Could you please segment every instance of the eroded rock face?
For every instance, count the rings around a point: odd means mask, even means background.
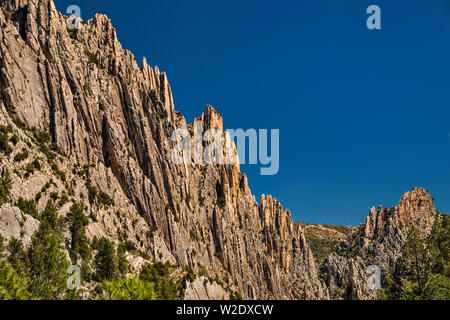
[[[0,207],[0,235],[7,241],[14,239],[22,240],[25,246],[30,245],[32,236],[39,226],[39,221],[28,215],[23,213],[20,209],[16,207],[12,207],[9,203]]]
[[[210,129],[223,131],[222,116],[210,105],[198,119],[198,128],[186,123],[185,118],[176,110],[167,76],[156,67],[151,68],[144,57],[140,68],[131,53],[123,49],[109,18],[100,14],[82,24],[80,31],[67,30],[67,17],[56,11],[52,0],[1,0],[0,28],[0,126],[9,127],[8,139],[17,136],[11,155],[0,151],[1,172],[9,171],[13,183],[5,198],[8,203],[0,207],[0,233],[7,239],[18,237],[28,244],[32,234],[38,227],[38,221],[22,213],[15,205],[20,197],[36,200],[37,208],[41,213],[50,198],[58,197],[59,215],[64,216],[69,211],[71,200],[83,203],[90,218],[87,230],[88,237],[106,237],[118,244],[125,241],[131,242],[140,254],[126,253],[135,273],[145,263],[154,259],[183,267],[190,266],[197,274],[206,273],[187,286],[186,299],[223,299],[236,292],[245,299],[324,299],[331,298],[370,299],[375,295],[366,289],[366,267],[372,263],[386,269],[396,259],[409,227],[415,224],[425,235],[430,230],[435,212],[431,196],[424,189],[415,189],[403,196],[398,206],[392,209],[372,209],[366,222],[350,242],[345,242],[318,269],[300,224],[293,224],[291,213],[270,196],[262,196],[259,206],[249,188],[246,175],[241,174],[236,149],[232,144],[232,160],[224,165],[208,165],[196,162],[181,165],[174,163],[171,153],[177,142],[171,140],[174,129],[199,130],[201,134]],[[92,187],[103,193],[103,199],[110,197],[114,204],[103,204],[92,198]],[[29,153],[26,159],[15,162],[14,157],[25,149]],[[48,132],[52,141],[44,143],[37,133]],[[32,164],[35,159],[40,163],[39,169]]]
[[[185,300],[218,300],[229,299],[229,295],[220,285],[215,282],[211,283],[206,277],[201,277],[194,280],[194,282],[188,284],[185,295]]]
[[[43,209],[51,193],[68,194],[76,201],[83,202],[92,218],[88,227],[88,237],[106,237],[118,243],[127,239],[153,259],[193,268],[195,272],[205,269],[210,277],[218,277],[222,285],[219,291],[217,283],[204,286],[197,281],[187,289],[187,298],[221,298],[233,291],[248,299],[326,298],[327,293],[318,277],[314,260],[300,228],[294,226],[291,216],[274,198],[263,197],[260,208],[248,186],[247,177],[241,174],[235,148],[232,163],[225,165],[175,165],[170,156],[175,143],[171,138],[173,131],[180,128],[191,129],[181,114],[176,111],[166,74],[150,66],[145,58],[140,68],[131,53],[122,49],[110,20],[101,14],[82,24],[81,29],[73,32],[67,29],[67,17],[57,12],[51,0],[5,1],[0,2],[4,9],[0,14],[0,99],[0,125],[11,125],[19,140],[12,155],[3,157],[0,165],[10,170],[14,182],[10,197],[11,204],[24,194],[20,190],[26,189],[26,199],[33,199],[50,180],[50,187],[36,200],[39,210]],[[61,151],[54,161],[58,170],[46,163],[47,156],[33,135],[31,127],[35,127],[37,132],[48,131],[52,141]],[[202,133],[209,129],[223,130],[222,116],[210,105],[199,118]],[[111,197],[115,203],[114,207],[100,206],[87,200],[92,186]],[[43,160],[41,170],[25,176],[24,168],[34,157]],[[30,157],[19,165],[11,159],[23,148],[29,151]],[[135,269],[142,265],[141,257],[129,257]],[[65,215],[71,206],[69,202],[60,208],[60,214]],[[12,234],[17,232],[4,223],[1,228]],[[15,216],[22,214],[16,209],[8,209]],[[63,171],[65,179],[60,179]]]
[[[407,237],[412,226],[416,227],[425,237],[429,234],[438,212],[434,208],[433,198],[427,191],[421,188],[416,188],[409,192],[405,193],[400,200],[398,205],[390,209],[379,206],[377,210],[371,208],[365,224],[361,225],[358,232],[350,237],[348,241],[341,244],[337,251],[328,257],[321,267],[322,272],[326,274],[327,282],[331,296],[335,298],[358,299],[372,299],[376,298],[376,292],[367,288],[367,267],[373,265],[379,266],[383,274],[391,267],[400,255],[401,248]]]

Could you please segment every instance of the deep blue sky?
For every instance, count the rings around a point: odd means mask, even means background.
[[[370,206],[397,204],[402,194],[418,185],[430,191],[439,210],[450,213],[450,0],[370,0],[324,1],[206,0],[112,1],[108,0],[55,0],[57,8],[64,12],[69,4],[79,4],[85,21],[100,11],[112,19],[122,45],[133,52],[139,61],[145,55],[151,65],[157,65],[167,73],[173,90],[176,107],[189,121],[202,113],[206,104],[212,104],[223,115],[225,128],[280,128],[280,173],[275,176],[259,176],[259,167],[243,166],[242,170],[248,173],[252,190],[258,200],[260,194],[272,194],[294,213],[294,220],[330,224],[359,224],[363,222]],[[382,31],[371,31],[366,28],[366,8],[372,4],[380,5],[382,12]]]

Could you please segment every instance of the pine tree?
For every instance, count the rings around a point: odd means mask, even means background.
[[[450,249],[450,216],[446,215],[442,215],[436,219],[429,237],[428,236],[428,241],[429,247],[432,252],[433,260],[433,272],[437,274],[442,274],[446,276],[446,277],[450,277],[450,261],[449,257]]]
[[[35,298],[48,300],[63,299],[67,288],[67,269],[70,264],[64,253],[61,249],[61,238],[54,234],[47,234],[39,231],[32,237],[32,244],[29,251],[30,267],[30,290]]]
[[[117,251],[118,263],[118,267],[121,275],[125,275],[127,274],[129,270],[129,266],[128,261],[125,255],[126,249],[124,245],[122,244],[121,243],[118,247]]]
[[[174,300],[179,298],[179,286],[173,280],[169,278],[170,274],[170,265],[159,262],[156,262],[152,264],[147,264],[142,267],[139,278],[144,281],[149,283],[153,283],[159,299],[166,300]],[[184,278],[180,280],[184,283]]]
[[[95,257],[95,261],[96,269],[95,278],[98,282],[102,282],[104,280],[115,280],[118,275],[118,263],[117,258],[115,252],[114,244],[106,238],[102,238],[98,241],[97,248],[98,251]]]
[[[47,232],[55,233],[59,235],[62,231],[61,230],[61,219],[58,218],[58,211],[52,200],[48,200],[48,201],[44,210],[41,214],[41,223],[40,227],[41,229],[45,228]]]
[[[103,298],[109,300],[155,300],[159,298],[156,292],[153,284],[139,279],[134,277],[129,278],[125,278],[117,281],[107,281],[102,285],[103,293]]]
[[[450,300],[450,279],[443,275],[439,274],[435,274],[431,276],[425,287],[421,298],[427,300]]]
[[[3,253],[5,249],[4,239],[0,233],[0,259],[3,257]]]
[[[41,216],[41,223],[39,228],[32,237],[32,242],[28,252],[29,262],[29,274],[30,280],[29,289],[33,296],[33,298],[51,300],[65,298],[67,291],[67,269],[70,264],[65,254],[62,250],[63,234],[62,236],[61,221],[57,215],[57,210],[52,201],[49,201],[44,211]]]
[[[412,227],[407,239],[401,250],[401,256],[396,262],[392,278],[393,284],[391,292],[395,299],[402,299],[411,300],[420,299],[427,282],[431,275],[432,271],[432,258],[428,250],[425,239],[421,235],[417,228]]]
[[[8,261],[18,274],[23,277],[27,276],[28,272],[29,260],[23,245],[23,241],[13,238],[9,242],[7,248],[9,252]]]
[[[4,203],[8,202],[10,193],[10,190],[12,185],[12,181],[10,173],[8,168],[3,168],[0,179],[0,205],[4,204]]]
[[[72,237],[71,242],[71,256],[72,262],[76,263],[78,254],[86,261],[90,259],[91,250],[88,241],[86,234],[86,227],[88,224],[88,218],[84,214],[84,209],[83,205],[79,203],[75,203],[70,209],[70,211],[67,215],[67,219]]]
[[[12,266],[5,260],[0,260],[0,300],[27,300],[31,298],[31,296],[27,289],[27,285],[26,280],[19,276]]]

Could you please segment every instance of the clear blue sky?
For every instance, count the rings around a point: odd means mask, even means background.
[[[133,52],[139,61],[145,55],[151,65],[157,65],[167,73],[173,90],[176,107],[189,121],[202,113],[206,104],[212,104],[223,115],[225,128],[280,128],[280,173],[275,176],[259,176],[259,167],[243,166],[242,170],[248,173],[252,190],[259,200],[259,194],[271,194],[292,211],[295,220],[319,223],[357,225],[363,222],[370,206],[397,204],[401,195],[417,185],[430,190],[439,210],[450,213],[450,0],[378,0],[316,1],[216,0],[161,0],[157,1],[55,0],[58,10],[63,11],[71,4],[80,5],[85,21],[100,11],[112,19],[122,45]],[[366,27],[366,8],[372,4],[380,5],[382,12],[382,31],[369,31]]]

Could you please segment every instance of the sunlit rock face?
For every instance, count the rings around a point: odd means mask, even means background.
[[[205,270],[210,278],[217,278],[221,282],[202,288],[203,282],[194,282],[187,291],[188,298],[227,298],[231,292],[238,292],[243,298],[258,299],[326,298],[328,294],[317,274],[317,267],[300,228],[294,226],[290,213],[282,208],[280,203],[270,197],[263,198],[260,208],[249,188],[246,175],[241,174],[237,154],[233,154],[233,165],[207,165],[201,164],[175,165],[169,156],[175,144],[170,138],[175,129],[192,127],[176,109],[167,76],[156,67],[151,67],[145,58],[139,68],[133,55],[121,46],[110,20],[100,13],[87,22],[82,22],[79,30],[69,31],[66,17],[57,11],[51,0],[31,1],[0,1],[4,9],[0,14],[0,69],[0,125],[10,126],[19,139],[12,154],[1,158],[1,167],[9,169],[13,182],[10,197],[12,205],[21,197],[33,200],[40,191],[37,207],[42,211],[51,193],[66,194],[72,199],[83,203],[93,216],[88,225],[88,237],[106,237],[117,243],[130,241],[151,260],[166,261],[181,267],[190,266],[196,271]],[[223,131],[222,116],[209,104],[200,118],[201,130],[216,129]],[[6,222],[21,214],[20,209],[6,205],[0,210],[9,214],[6,218],[0,219],[2,234],[10,233],[21,238],[20,225],[8,228]],[[49,133],[50,141],[58,149],[51,166],[41,145],[33,136],[33,131]],[[94,187],[114,200],[115,206],[97,206],[89,201],[89,187]],[[25,175],[24,167],[35,158],[41,159],[42,169]],[[136,270],[145,262],[141,256],[129,254],[128,258]],[[29,158],[22,163],[16,163],[12,158],[23,149],[28,150]],[[30,218],[21,237],[29,241],[29,233],[37,227]],[[71,206],[69,202],[59,208],[59,215],[65,215]],[[40,192],[49,181],[53,181],[46,192]]]
[[[283,208],[280,202],[270,196],[262,196],[259,205],[250,191],[246,174],[241,174],[236,149],[232,146],[232,161],[225,165],[175,164],[170,154],[177,142],[171,139],[175,129],[194,131],[194,124],[187,124],[184,117],[176,110],[167,76],[156,67],[151,67],[144,57],[140,68],[132,54],[122,48],[110,20],[101,14],[82,24],[79,30],[68,30],[67,17],[57,11],[51,0],[1,0],[0,17],[0,124],[5,130],[8,139],[16,139],[11,152],[0,151],[0,177],[5,181],[7,171],[11,182],[9,193],[0,204],[0,234],[8,240],[18,237],[27,245],[40,222],[17,207],[18,198],[34,199],[39,213],[43,210],[48,200],[56,194],[58,199],[59,216],[66,216],[72,201],[83,203],[90,217],[87,229],[88,237],[106,237],[117,245],[125,242],[133,244],[137,250],[126,254],[135,274],[143,264],[154,260],[168,262],[181,268],[190,267],[200,276],[186,287],[186,299],[222,299],[236,293],[247,299],[371,299],[375,294],[366,288],[366,267],[375,263],[385,270],[396,260],[409,228],[414,225],[424,234],[429,233],[436,214],[431,196],[425,190],[418,188],[404,195],[397,206],[391,209],[371,209],[365,224],[324,261],[321,266],[317,266],[301,226],[293,222],[290,211]],[[197,119],[201,133],[211,129],[223,131],[222,116],[209,104]],[[26,159],[15,158],[24,150],[28,153]],[[91,197],[94,187],[100,200]],[[71,240],[67,231],[66,242]]]

